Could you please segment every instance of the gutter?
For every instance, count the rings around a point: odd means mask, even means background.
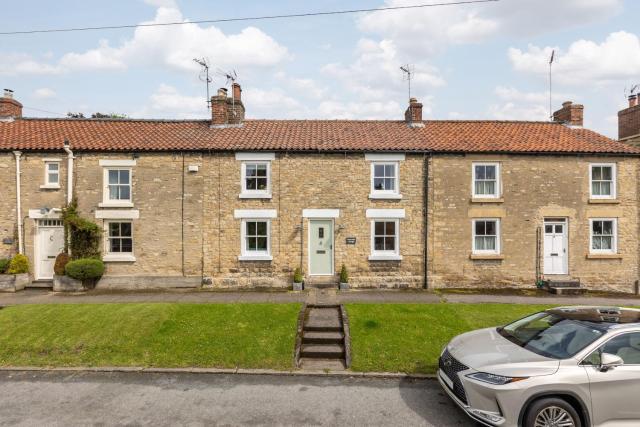
[[[64,151],[68,154],[67,177],[67,205],[70,205],[73,197],[73,168],[74,164],[73,160],[75,158],[72,151],[71,152],[69,141],[65,139],[63,147]]]
[[[16,161],[16,212],[17,216],[18,236],[18,253],[23,254],[24,250],[23,241],[23,226],[21,208],[21,178],[20,161],[22,153],[21,151],[13,151]]]

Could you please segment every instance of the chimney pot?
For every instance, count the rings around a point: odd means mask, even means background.
[[[629,108],[636,106],[638,103],[637,95],[633,94],[628,97],[629,104]]]
[[[565,108],[566,108],[572,105],[572,101],[566,101],[562,103],[562,107]]]
[[[225,98],[227,95],[227,89],[225,88],[219,88],[217,94],[217,96],[222,97],[224,96]]]
[[[233,83],[232,86],[232,95],[234,99],[234,100],[239,101],[241,100],[241,94],[242,90],[240,85],[237,83]]]

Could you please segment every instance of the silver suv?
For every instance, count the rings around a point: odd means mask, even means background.
[[[439,360],[438,378],[445,391],[470,417],[483,424],[493,426],[556,427],[607,426],[640,426],[640,310],[604,307],[562,307],[537,313],[502,327],[478,330],[455,337],[444,349]]]

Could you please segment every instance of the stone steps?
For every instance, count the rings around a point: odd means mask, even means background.
[[[560,295],[582,295],[586,293],[587,289],[579,287],[562,286],[558,287],[550,286],[548,291],[553,294]]]
[[[339,283],[339,277],[336,275],[331,275],[327,276],[308,276],[305,280],[305,288],[316,288],[320,289],[337,288]]]
[[[299,337],[299,351],[298,366],[304,369],[321,370],[344,370],[347,366],[345,332],[342,314],[342,308],[338,305],[308,305],[304,314],[304,318]]]

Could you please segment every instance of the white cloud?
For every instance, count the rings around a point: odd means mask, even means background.
[[[541,105],[536,105],[524,104],[513,102],[508,102],[500,105],[494,104],[489,106],[489,116],[494,119],[499,120],[516,120],[539,121],[544,121],[549,119],[548,109]]]
[[[173,0],[144,0],[144,3],[153,6],[157,8],[163,7],[170,8],[177,8],[177,3]]]
[[[106,40],[100,40],[98,47],[82,52],[70,52],[62,56],[56,63],[40,62],[29,56],[23,55],[5,55],[0,62],[0,74],[50,74],[86,70],[122,70],[135,65],[163,66],[178,70],[195,71],[199,68],[192,60],[197,57],[212,58],[214,66],[223,68],[266,67],[273,66],[289,58],[288,50],[258,28],[248,27],[235,34],[226,34],[214,26],[205,27],[195,24],[163,27],[136,27],[132,38],[114,47]],[[145,23],[188,22],[172,1],[153,0],[147,2],[157,7],[155,19]]]
[[[175,118],[188,119],[207,118],[209,115],[206,104],[206,99],[202,96],[190,96],[181,94],[178,89],[170,85],[162,83],[150,97],[148,103],[142,110],[130,113],[129,116],[136,118]]]
[[[549,119],[549,96],[548,92],[525,92],[510,86],[497,86],[495,89],[496,96],[500,102],[489,105],[488,110],[489,117],[499,120],[519,120],[544,121]],[[553,94],[552,99],[552,108],[555,110],[560,108],[562,102],[569,100],[575,100],[574,94],[562,93],[558,92]]]
[[[57,94],[56,93],[53,89],[47,88],[39,88],[33,92],[33,98],[41,100],[46,99],[55,98]]]
[[[604,84],[617,81],[624,82],[628,79],[635,79],[640,73],[640,39],[637,35],[621,31],[612,33],[601,43],[585,40],[579,40],[572,43],[566,51],[556,47],[556,54],[553,66],[554,79],[565,84],[585,85],[590,84]],[[515,48],[509,49],[508,56],[515,70],[528,73],[544,74],[548,72],[548,63],[551,53],[554,48],[529,45],[526,51]]]
[[[395,11],[375,12],[363,15],[358,21],[359,28],[364,32],[377,35],[386,40],[392,40],[406,52],[412,55],[429,55],[441,51],[451,44],[478,43],[495,36],[530,36],[556,30],[560,30],[604,19],[618,12],[622,4],[622,0],[519,0],[475,5],[465,5],[430,7]],[[414,0],[385,0],[385,6],[403,6],[415,4]]]

